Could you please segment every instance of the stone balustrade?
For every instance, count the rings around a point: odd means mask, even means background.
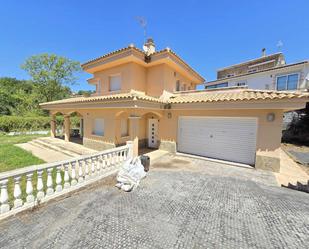
[[[97,153],[59,162],[45,164],[32,166],[6,172],[0,174],[0,219],[4,218],[42,203],[59,196],[78,189],[86,185],[94,182],[107,176],[117,172],[125,160],[130,159],[133,155],[133,147],[132,142],[128,142],[125,146],[115,148],[102,151]]]

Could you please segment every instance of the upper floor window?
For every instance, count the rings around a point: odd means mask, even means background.
[[[295,73],[297,74],[292,74],[280,76],[277,77],[277,89],[278,91],[285,90],[297,90],[299,78],[299,74]]]
[[[102,118],[97,118],[95,119],[94,120],[93,129],[92,134],[95,135],[100,136],[104,136],[104,119]]]
[[[257,69],[250,69],[249,68],[248,73],[252,73],[257,72]]]
[[[216,84],[214,85],[206,86],[205,89],[212,89],[217,88],[228,87],[228,83],[226,82],[224,83]]]
[[[120,75],[113,75],[115,76],[110,76],[109,81],[110,81],[109,84],[110,84],[109,87],[110,91],[117,91],[121,90],[121,79]]]
[[[176,82],[176,91],[180,91],[180,81],[178,79]]]
[[[99,80],[96,85],[96,93],[100,94],[101,92],[101,83]]]

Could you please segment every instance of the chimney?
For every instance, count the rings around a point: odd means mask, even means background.
[[[154,53],[155,51],[155,46],[154,42],[152,38],[148,38],[146,42],[143,47],[143,49],[147,56],[148,56]]]
[[[262,57],[265,57],[266,55],[266,48],[263,48],[262,51]]]

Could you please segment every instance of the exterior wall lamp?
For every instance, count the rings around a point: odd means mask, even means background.
[[[268,113],[267,116],[267,121],[269,122],[273,122],[275,119],[275,114],[273,113]]]

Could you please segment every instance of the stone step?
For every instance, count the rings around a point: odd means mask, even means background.
[[[65,149],[61,147],[56,146],[44,141],[42,141],[38,139],[34,140],[32,140],[32,141],[28,143],[35,146],[38,146],[53,150],[59,152],[60,152],[71,157],[77,157],[81,155],[81,154],[76,153],[72,151]]]
[[[87,148],[84,146],[83,145],[72,142],[67,142],[61,139],[47,137],[44,137],[36,139],[45,143],[50,144],[52,145],[74,153],[76,153],[80,155],[87,155],[98,152],[95,150],[94,150]]]

